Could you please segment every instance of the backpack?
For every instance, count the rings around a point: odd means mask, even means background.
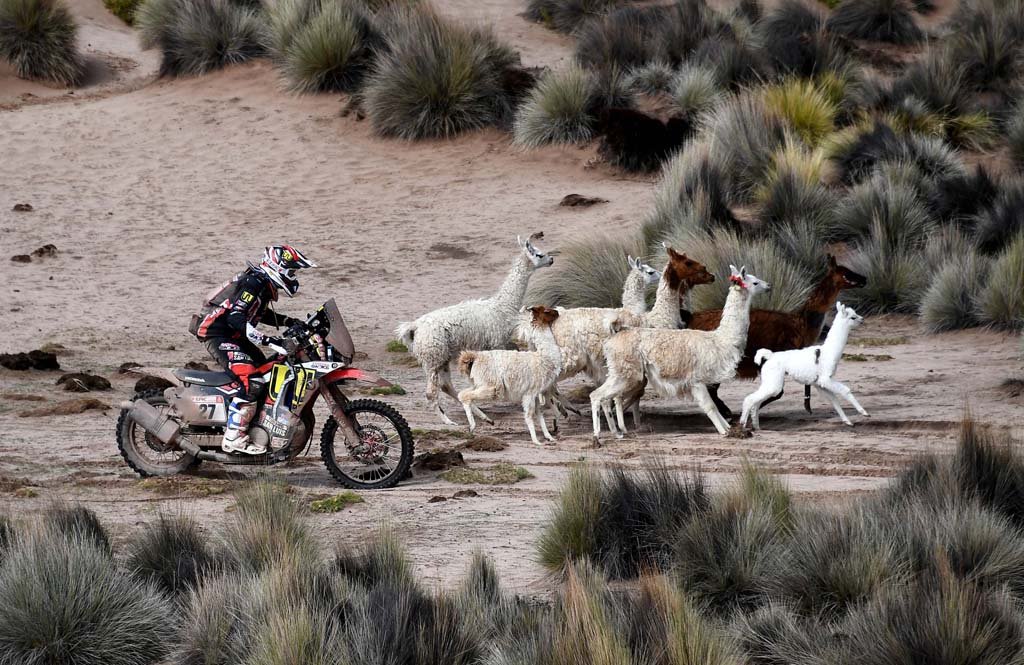
[[[240,280],[247,274],[248,269],[236,275],[231,279],[207,294],[199,313],[192,315],[188,331],[199,339],[204,338],[200,335],[207,324],[212,322],[228,311],[231,304],[237,298]]]

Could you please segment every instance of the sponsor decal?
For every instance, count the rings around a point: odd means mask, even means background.
[[[302,364],[302,367],[319,372],[329,372],[344,367],[343,363],[319,361],[314,361],[312,362],[307,362]]]
[[[254,295],[246,291],[243,291],[240,297],[244,302],[248,303],[252,303],[254,300]]]

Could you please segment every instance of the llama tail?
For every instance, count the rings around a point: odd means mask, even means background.
[[[395,330],[396,335],[411,351],[414,343],[414,336],[417,325],[416,322],[402,322]]]
[[[762,368],[765,362],[770,359],[773,354],[772,350],[766,349],[760,349],[755,353],[754,361],[758,368]]]
[[[463,351],[460,355],[458,361],[458,368],[461,373],[468,377],[470,374],[477,356],[476,352],[470,351]]]

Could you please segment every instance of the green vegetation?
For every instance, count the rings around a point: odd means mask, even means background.
[[[331,497],[315,500],[310,503],[310,510],[315,513],[332,513],[339,512],[351,505],[365,502],[364,498],[358,494],[350,490],[335,495]]]
[[[409,352],[409,350],[404,343],[399,340],[390,340],[386,343],[385,350],[390,353],[405,353]]]
[[[534,477],[527,469],[504,462],[493,466],[479,469],[475,468],[459,467],[452,468],[442,473],[441,478],[449,482],[460,484],[470,484],[505,485],[514,484],[525,479]]]

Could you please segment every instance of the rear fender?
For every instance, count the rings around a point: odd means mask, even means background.
[[[142,376],[152,376],[157,378],[164,379],[179,387],[184,385],[180,379],[173,374],[174,370],[170,368],[156,367],[136,367],[126,370],[130,373]]]
[[[371,372],[352,367],[346,367],[334,371],[323,377],[323,381],[327,383],[332,383],[344,380],[351,380],[372,385],[378,387],[392,387],[392,383]]]

